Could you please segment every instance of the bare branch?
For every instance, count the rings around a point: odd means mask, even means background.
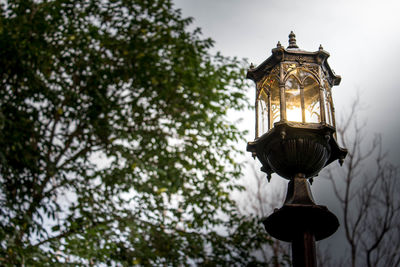
[[[342,127],[337,130],[338,134],[349,153],[343,169],[345,175],[335,175],[334,170],[330,168],[327,177],[331,182],[334,194],[341,205],[343,214],[343,223],[346,240],[350,248],[350,258],[351,266],[398,266],[400,262],[399,256],[400,246],[400,228],[397,224],[400,217],[400,206],[397,194],[399,187],[397,168],[388,162],[387,153],[383,151],[381,135],[375,135],[367,147],[363,144],[367,142],[365,123],[358,123],[355,113],[358,109],[359,99],[356,99],[351,109],[351,114],[342,123]]]

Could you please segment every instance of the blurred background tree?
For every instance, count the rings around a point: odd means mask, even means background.
[[[257,162],[249,162],[248,165],[252,175],[247,175],[243,177],[243,183],[245,190],[236,195],[238,208],[241,214],[246,217],[254,218],[260,222],[258,226],[260,228],[259,232],[266,231],[261,221],[273,213],[274,209],[281,207],[286,196],[286,189],[287,183],[285,180],[277,178],[273,179],[271,183],[268,182],[266,174],[260,171],[261,164]],[[291,266],[291,260],[290,255],[291,251],[289,243],[278,240],[268,236],[270,243],[264,243],[258,250],[254,251],[254,255],[269,266],[278,267]]]
[[[92,1],[74,0],[34,1],[1,1],[0,28],[0,175],[0,265],[51,265],[65,263],[76,265],[177,265],[181,264],[218,265],[242,265],[259,262],[251,252],[270,242],[255,218],[246,220],[237,210],[229,194],[230,190],[241,189],[234,181],[241,176],[241,166],[237,160],[237,142],[242,140],[244,133],[227,117],[230,111],[248,108],[242,61],[209,52],[214,41],[202,38],[200,30],[191,28],[192,18],[182,18],[180,11],[173,8],[170,0],[138,1]]]
[[[377,134],[372,138],[368,136],[365,122],[360,122],[357,112],[363,108],[358,96],[352,106],[351,110],[340,123],[337,131],[339,139],[348,150],[348,155],[342,168],[330,168],[324,176],[330,181],[340,208],[341,226],[344,230],[344,234],[347,247],[347,252],[345,256],[340,258],[335,257],[325,249],[327,262],[323,266],[371,266],[400,266],[400,200],[398,194],[400,186],[398,167],[389,160],[382,147],[382,136]]]

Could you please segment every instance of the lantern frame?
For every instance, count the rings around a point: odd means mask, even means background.
[[[295,36],[292,31],[289,37],[289,45],[286,49],[278,42],[277,47],[272,50],[272,55],[257,67],[251,65],[246,77],[256,82],[256,98],[255,109],[256,115],[255,140],[248,143],[247,150],[253,153],[253,157],[257,156],[263,165],[262,170],[267,173],[269,180],[273,171],[289,180],[299,173],[304,173],[306,178],[311,178],[317,175],[322,168],[338,158],[341,165],[347,153],[345,149],[340,148],[336,140],[336,132],[335,111],[331,91],[332,87],[340,84],[341,77],[335,74],[326,60],[331,55],[321,47],[315,52],[310,52],[299,49],[296,43]],[[307,104],[311,103],[318,104],[318,112],[315,112],[316,122],[306,116]],[[301,116],[297,116],[297,120],[291,120],[288,115],[289,105],[293,106],[301,112]],[[310,100],[305,89],[305,83],[309,78],[313,82],[313,91],[311,95],[315,100]],[[290,90],[297,92],[292,95],[298,99],[291,104],[288,100]],[[306,161],[301,159],[312,159],[315,156],[315,160]],[[294,82],[288,84],[289,79],[294,79]],[[301,146],[303,150],[292,148]]]
[[[278,43],[277,47],[272,50],[272,55],[265,61],[255,68],[251,66],[247,73],[247,77],[256,83],[256,114],[255,137],[257,138],[273,128],[275,123],[279,121],[291,121],[287,116],[286,100],[285,92],[289,89],[286,83],[293,76],[300,85],[302,120],[296,122],[309,123],[314,123],[305,120],[304,85],[304,81],[310,78],[316,83],[319,88],[319,114],[320,118],[317,123],[330,125],[335,127],[335,112],[331,94],[331,88],[336,85],[340,85],[341,77],[335,74],[328,64],[327,58],[331,55],[320,46],[318,51],[314,52],[305,51],[298,48],[293,37],[288,48],[286,49]],[[272,80],[278,84],[279,90],[279,119],[275,121],[271,101],[274,96],[269,84]],[[264,93],[269,100],[263,101],[267,111],[266,116],[262,116],[262,111],[260,111],[260,96]],[[300,76],[292,73],[298,71],[308,75],[304,77],[298,77]],[[264,129],[261,127],[264,123]]]
[[[331,94],[331,87],[324,74],[321,66],[314,63],[292,62],[285,61],[280,63],[271,69],[268,75],[261,79],[256,85],[256,126],[255,128],[256,138],[260,136],[273,128],[275,123],[279,121],[290,121],[294,122],[297,120],[291,120],[287,113],[287,100],[288,90],[297,90],[301,105],[301,115],[297,122],[308,123],[325,123],[335,127],[334,110]],[[315,108],[310,109],[311,105],[307,103],[313,97],[313,105],[317,104],[317,110],[311,111]],[[293,84],[296,83],[298,88],[294,88],[288,85],[289,82]],[[308,110],[309,116],[305,116]]]

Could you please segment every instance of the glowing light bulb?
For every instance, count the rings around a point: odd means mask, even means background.
[[[291,107],[286,110],[286,116],[288,121],[298,122],[302,122],[302,112],[300,107]],[[308,110],[306,108],[305,113],[305,122],[317,123],[321,121],[320,120],[319,113],[314,112],[312,113]]]
[[[288,108],[286,111],[287,120],[289,121],[300,122],[302,121],[302,116],[301,107],[291,107],[293,108]]]

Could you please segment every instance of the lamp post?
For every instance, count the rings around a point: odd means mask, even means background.
[[[320,46],[317,52],[309,52],[299,49],[296,43],[295,35],[292,31],[289,36],[289,45],[286,49],[278,42],[277,47],[272,50],[272,55],[257,67],[250,66],[246,77],[256,82],[256,136],[254,141],[248,143],[247,150],[262,163],[262,171],[266,173],[269,181],[273,172],[289,180],[287,194],[283,206],[263,221],[265,228],[270,235],[280,240],[292,243],[292,258],[293,266],[298,267],[303,266],[312,267],[316,266],[315,241],[329,237],[336,231],[339,225],[338,218],[324,206],[317,205],[312,196],[310,185],[321,169],[335,160],[342,164],[347,153],[346,149],[340,148],[336,140],[335,117],[331,91],[331,87],[339,84],[342,78],[335,74],[327,62],[329,54]]]

